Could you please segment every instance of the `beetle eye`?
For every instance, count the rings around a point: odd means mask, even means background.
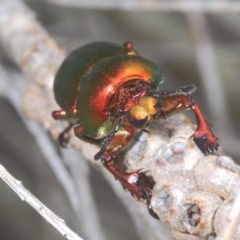
[[[128,113],[128,119],[129,121],[134,127],[139,128],[143,128],[145,126],[149,119],[149,115],[145,109],[143,107],[139,106],[135,106],[131,108]]]

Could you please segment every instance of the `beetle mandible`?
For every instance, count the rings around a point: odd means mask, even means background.
[[[121,171],[114,163],[113,159],[131,143],[135,135],[141,133],[146,127],[152,119],[163,119],[176,112],[183,109],[189,109],[193,111],[195,115],[197,123],[197,127],[192,137],[197,146],[205,155],[210,154],[214,154],[218,147],[218,141],[212,132],[200,109],[191,96],[196,90],[195,85],[190,85],[176,89],[165,91],[160,89],[160,85],[164,80],[163,76],[156,65],[150,61],[142,57],[135,51],[131,42],[126,42],[123,46],[116,44],[105,42],[95,42],[79,48],[72,52],[63,62],[56,75],[54,83],[54,90],[55,98],[61,109],[53,112],[54,119],[66,120],[71,124],[59,136],[60,143],[64,144],[69,131],[73,127],[75,135],[79,138],[100,145],[100,151],[94,156],[95,160],[100,160],[106,169],[108,169],[121,184],[139,199],[145,199],[149,205],[151,198],[151,192],[155,183],[151,176],[147,176],[142,170],[130,173]],[[157,216],[149,208],[150,213],[155,217]]]

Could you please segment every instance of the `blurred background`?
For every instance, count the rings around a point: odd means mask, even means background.
[[[240,161],[240,25],[240,11],[231,7],[231,1],[225,1],[230,8],[219,11],[215,8],[210,8],[203,11],[196,11],[196,6],[191,11],[191,3],[186,11],[181,8],[181,1],[177,1],[176,7],[161,7],[160,3],[155,5],[147,4],[147,0],[140,1],[136,8],[132,3],[136,1],[87,1],[83,3],[72,0],[26,0],[25,2],[35,13],[38,20],[55,40],[69,52],[84,44],[95,41],[109,41],[119,43],[131,40],[140,54],[156,63],[165,74],[166,80],[162,87],[164,89],[170,89],[190,84],[195,84],[198,90],[194,97],[202,108],[207,118],[212,125],[215,134],[219,137],[221,145],[227,155],[231,156],[236,162]],[[67,224],[87,240],[92,238],[84,235],[84,218],[80,223],[70,204],[66,193],[53,173],[35,139],[23,123],[18,113],[6,98],[0,97],[0,161],[11,173],[23,182],[25,186],[50,208],[66,220]],[[104,179],[95,167],[86,165],[86,177],[90,182],[91,190],[99,220],[99,227],[103,233],[103,239],[115,240],[122,239],[143,239],[129,213]],[[2,240],[45,239],[64,239],[59,234],[25,203],[21,202],[17,196],[0,180],[0,235]],[[6,49],[1,49],[0,62],[8,77],[13,78],[25,78],[8,57]],[[174,6],[174,1],[168,1],[170,5]],[[232,1],[233,5],[238,1]],[[208,1],[217,3],[219,1]]]

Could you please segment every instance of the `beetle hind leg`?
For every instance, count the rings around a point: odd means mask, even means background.
[[[66,119],[67,115],[67,112],[64,110],[57,110],[55,111],[54,112],[53,110],[52,115],[55,120],[62,120]]]
[[[61,147],[67,147],[68,144],[70,139],[70,132],[73,127],[74,127],[74,132],[77,137],[80,135],[81,135],[82,128],[78,123],[77,125],[76,114],[76,108],[74,103],[74,106],[70,107],[72,108],[67,110],[60,109],[62,110],[56,110],[52,112],[52,117],[56,120],[65,120],[69,122],[69,125],[59,134],[58,139],[59,143]]]
[[[59,135],[58,138],[59,143],[62,147],[66,147],[68,144],[70,136],[69,133],[73,126],[74,125],[70,123]],[[57,110],[52,112],[52,115],[55,120],[66,120],[68,115],[67,116],[67,112],[64,110]]]

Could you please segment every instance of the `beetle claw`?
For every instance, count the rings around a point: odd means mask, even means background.
[[[143,193],[143,198],[147,199],[150,198],[151,198],[151,191],[153,188],[155,184],[155,182],[151,176],[148,176],[144,173],[146,172],[141,172],[141,169],[138,174],[138,179],[136,185],[140,188]]]
[[[152,190],[155,184],[155,182],[151,176],[148,176],[140,169],[134,172],[122,172],[111,162],[113,161],[104,161],[103,164],[113,175],[117,180],[119,180],[124,188],[128,189],[131,194],[135,196],[139,199],[143,199],[148,201],[151,199],[152,195]]]
[[[59,135],[58,139],[60,146],[64,148],[67,148],[69,141],[69,134],[63,132]]]
[[[68,145],[70,138],[70,131],[72,128],[72,124],[70,124],[59,134],[58,139],[60,146],[66,148]]]
[[[155,184],[155,182],[151,176],[147,176],[144,171],[143,173],[142,170],[143,169],[140,169],[136,171],[131,173],[124,173],[125,176],[123,177],[122,181],[119,179],[125,187],[127,187],[130,192],[139,199],[144,199],[148,201],[150,201],[150,200],[152,196],[152,190]],[[126,181],[123,181],[125,180],[126,178]]]
[[[159,219],[159,216],[154,212],[152,207],[150,206],[151,202],[151,198],[148,198],[147,201],[147,207],[150,214],[150,215],[156,219]]]
[[[217,139],[210,140],[210,139],[205,136],[200,136],[198,137],[193,137],[193,140],[201,151],[206,155],[213,154],[215,154],[215,150],[216,152],[219,146]]]
[[[152,196],[152,190],[155,184],[155,183],[154,179],[150,176],[148,176],[144,173],[146,172],[139,172],[137,184],[140,189],[141,189],[142,193],[142,198],[145,199],[146,199],[147,207],[150,214],[150,215],[156,219],[159,219],[158,215],[155,213],[150,205]]]

